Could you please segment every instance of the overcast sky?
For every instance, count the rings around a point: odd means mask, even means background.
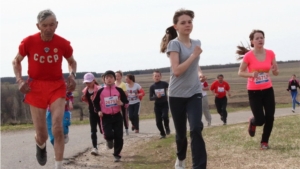
[[[190,38],[201,40],[203,52],[199,64],[203,65],[236,63],[236,47],[242,40],[245,44],[250,41],[248,37],[252,29],[260,29],[266,32],[265,48],[271,49],[275,52],[277,60],[300,60],[300,2],[296,0],[287,0],[283,1],[275,0],[188,0],[181,1],[167,0],[112,0],[108,1],[100,0],[88,0],[84,1],[70,0],[1,0],[1,77],[14,76],[11,63],[18,51],[18,47],[22,39],[38,31],[35,25],[37,15],[41,10],[49,8],[56,14],[59,23],[56,33],[69,40],[74,50],[73,54],[78,63],[78,72],[88,71],[103,72],[109,69],[126,71],[131,70],[157,68],[169,66],[169,61],[165,54],[159,53],[160,42],[167,27],[172,25],[172,18],[175,11],[181,7],[195,11],[194,28]],[[23,68],[22,74],[27,76],[27,59],[22,62]],[[63,72],[68,72],[66,61],[63,62]]]

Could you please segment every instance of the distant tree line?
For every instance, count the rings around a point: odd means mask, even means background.
[[[158,70],[163,73],[169,73],[170,71],[170,67],[164,67],[162,68],[150,69],[127,71],[123,71],[124,75],[131,74],[136,75],[145,74],[149,74],[153,73],[154,70]],[[204,70],[213,69],[230,68],[239,67],[240,63],[228,63],[230,64],[226,64],[220,65],[222,64],[216,65],[201,66],[201,69]],[[14,77],[5,77],[1,78],[1,83],[8,83],[12,84],[16,83],[16,81]],[[83,79],[84,74],[88,73],[89,72],[77,72],[76,75],[77,77],[75,78],[79,79]],[[278,64],[284,63],[288,63],[299,62],[300,60],[290,60],[288,61],[277,61]],[[100,78],[103,73],[90,72],[93,73],[96,77]],[[64,73],[63,75],[65,79],[66,78],[69,76],[69,73]],[[27,79],[29,77],[27,76],[23,76],[23,79]]]

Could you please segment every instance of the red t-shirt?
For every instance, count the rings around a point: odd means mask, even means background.
[[[70,42],[63,38],[55,34],[54,35],[52,40],[47,42],[43,41],[40,36],[40,33],[36,33],[36,34],[29,36],[23,40],[19,46],[19,52],[22,57],[28,56],[28,73],[29,77],[34,79],[41,80],[58,80],[62,79],[62,63],[63,57],[67,58],[71,57],[73,53],[73,49],[70,45]]]
[[[224,81],[221,83],[218,80],[214,81],[211,85],[210,90],[215,91],[213,92],[219,94],[215,97],[222,98],[226,96],[226,91],[230,90],[230,88],[229,84],[225,81]]]

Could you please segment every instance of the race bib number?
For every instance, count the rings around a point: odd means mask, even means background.
[[[220,92],[220,93],[225,91],[224,87],[218,87],[218,90],[216,91]]]
[[[118,104],[117,106],[118,96],[113,96],[109,97],[105,97],[104,99],[105,103],[105,106],[108,108],[118,106]]]
[[[297,89],[296,88],[296,86],[292,85],[291,88],[293,90]]]
[[[165,96],[165,90],[163,89],[155,89],[155,91],[156,95],[160,94],[161,96]]]
[[[269,82],[269,74],[267,73],[259,73],[257,78],[254,79],[255,84],[262,84],[268,82]]]

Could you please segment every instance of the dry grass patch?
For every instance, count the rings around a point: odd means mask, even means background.
[[[208,158],[208,169],[214,169],[218,168],[227,169],[271,169],[295,169],[300,168],[300,115],[293,115],[295,116],[281,117],[275,119],[273,131],[269,141],[270,149],[264,151],[260,150],[260,141],[262,133],[262,127],[257,127],[256,136],[252,137],[249,136],[247,130],[248,124],[246,123],[233,125],[221,126],[206,128],[203,131],[203,135],[205,139]],[[173,168],[176,159],[175,152],[175,140],[174,135],[163,140],[155,140],[139,147],[136,151],[138,155],[133,161],[125,165],[125,169],[146,169],[151,168],[160,169]],[[192,163],[191,153],[189,146],[186,160],[187,168],[192,168]]]

